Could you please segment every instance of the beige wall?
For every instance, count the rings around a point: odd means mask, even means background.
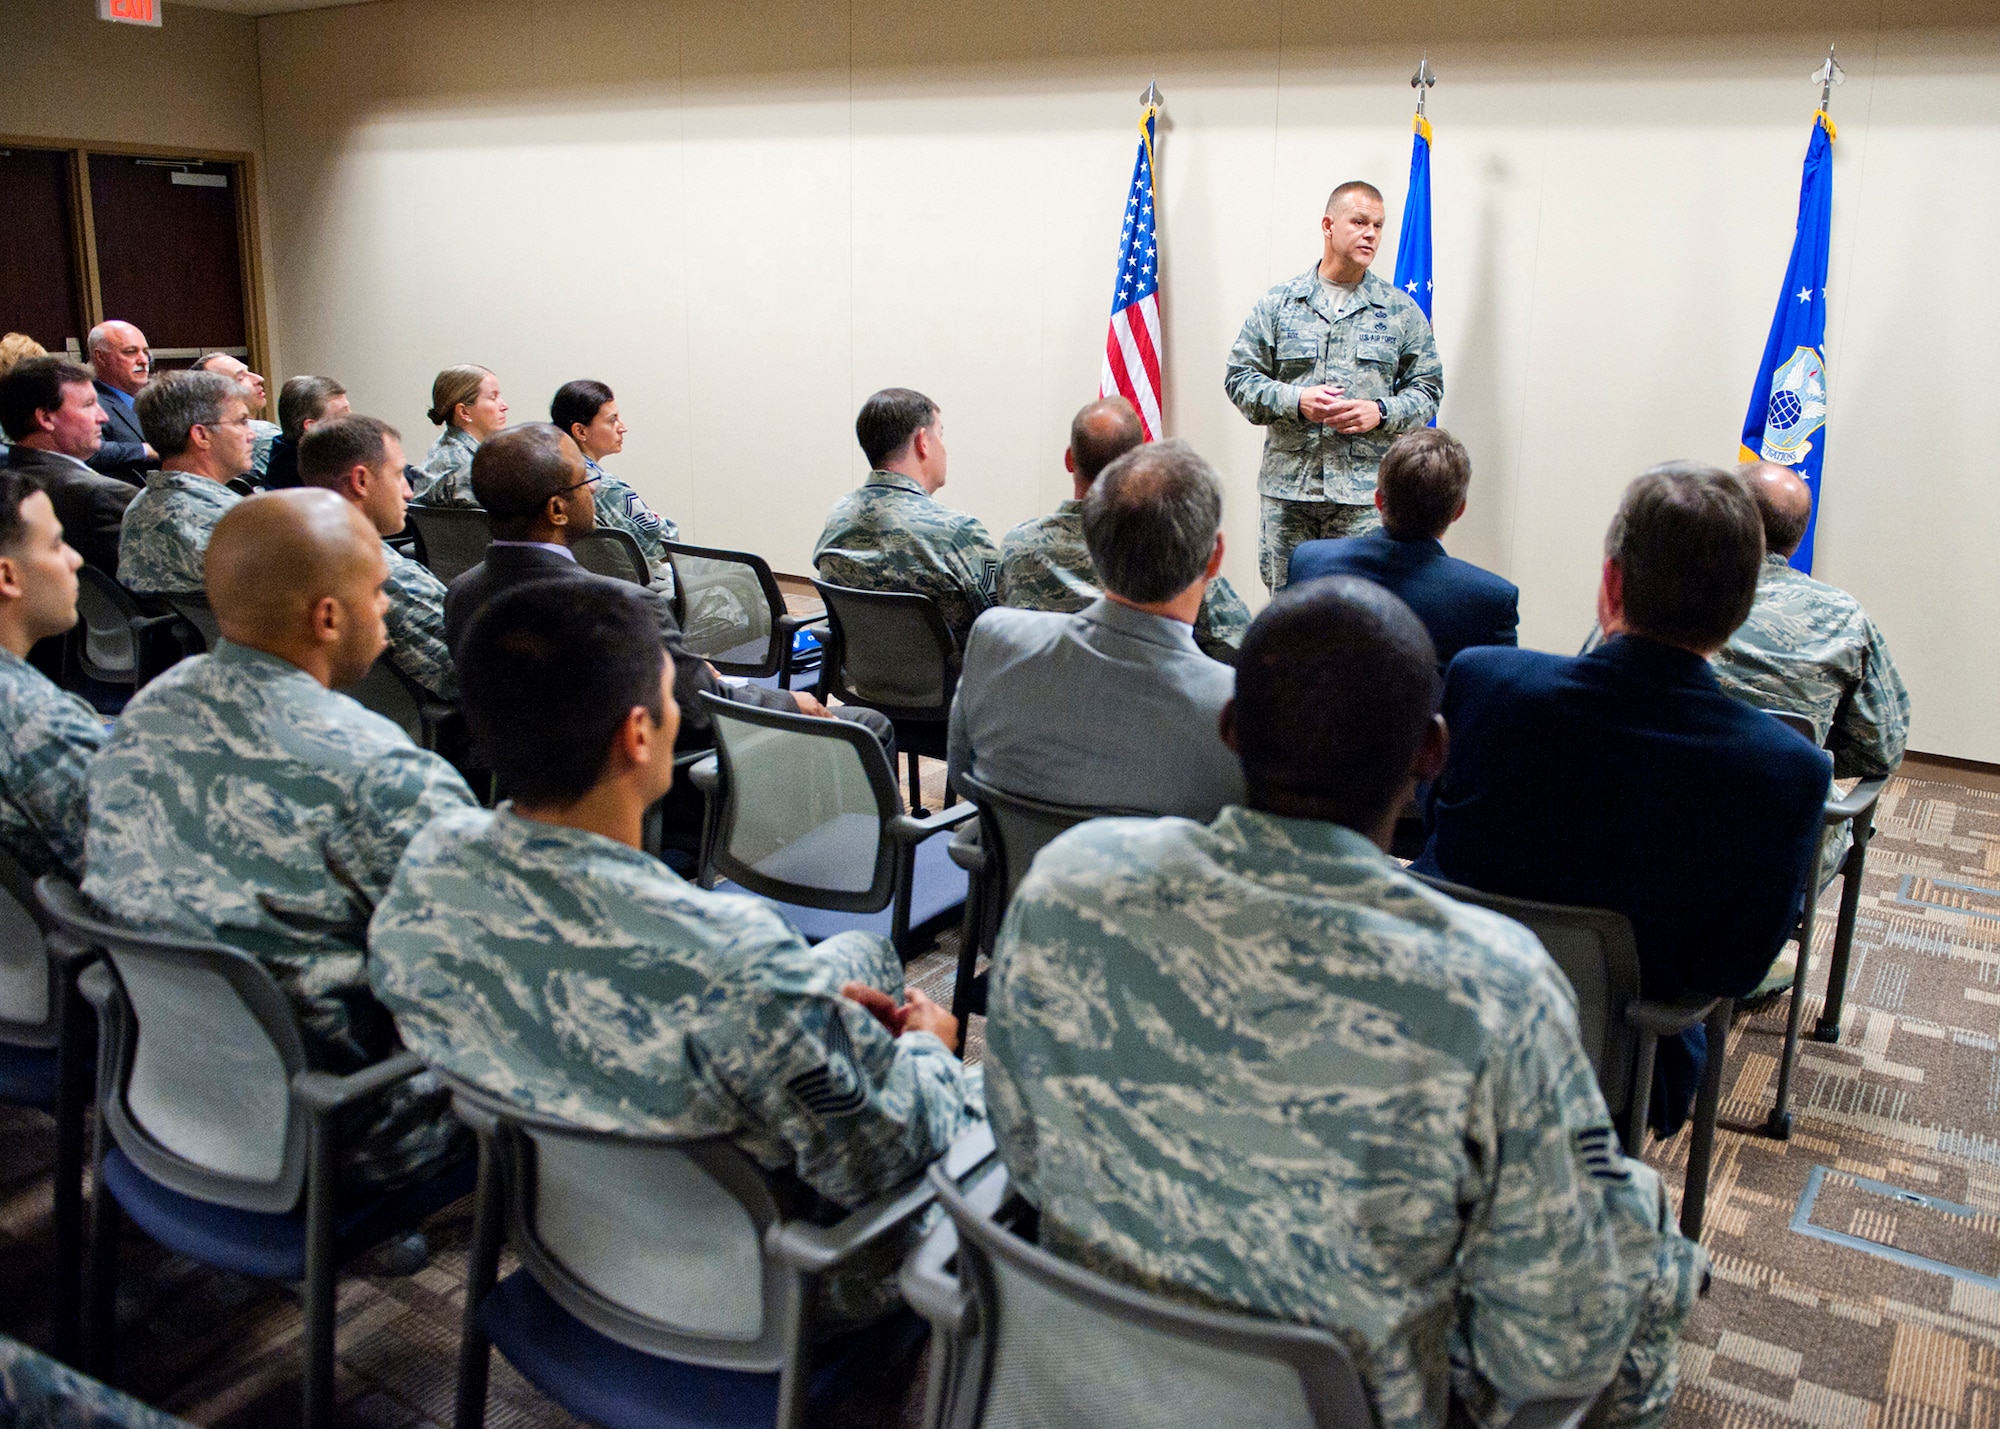
[[[6,0],[0,7],[0,134],[87,142],[195,147],[255,153],[262,150],[263,122],[258,75],[257,21],[246,17],[177,5],[166,10],[161,28],[106,23],[95,18],[95,0]]]
[[[1169,108],[1161,162],[1170,423],[1228,476],[1230,576],[1254,598],[1256,433],[1220,394],[1224,353],[1255,296],[1313,260],[1316,215],[1332,182],[1362,174],[1386,189],[1397,226],[1408,157],[1409,72],[1425,46],[1435,64],[1437,320],[1448,380],[1443,417],[1478,463],[1472,510],[1450,545],[1521,583],[1526,642],[1572,650],[1589,627],[1600,536],[1623,482],[1649,462],[1678,454],[1730,460],[1788,248],[1813,92],[1806,79],[1831,37],[1841,44],[1828,466],[1819,573],[1857,592],[1886,629],[1916,697],[1916,748],[2000,761],[2000,689],[1989,633],[2000,610],[2000,435],[1981,417],[2000,378],[1990,237],[2000,219],[2000,28],[1947,7],[1845,0],[1798,32],[1793,5],[1692,3],[1637,16],[1616,0],[1500,5],[1366,1],[1317,29],[1280,0],[972,3],[612,0],[576,8],[526,0],[387,0],[260,21],[281,372],[326,370],[424,446],[428,381],[440,365],[472,359],[496,368],[517,418],[539,417],[559,381],[590,374],[613,384],[634,431],[618,469],[702,541],[751,547],[800,572],[828,504],[863,471],[850,426],[859,399],[891,382],[919,386],[943,403],[953,476],[944,496],[1001,532],[1065,494],[1060,458],[1067,416],[1094,392],[1138,92],[1156,74]]]

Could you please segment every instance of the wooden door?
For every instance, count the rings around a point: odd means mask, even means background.
[[[146,334],[159,368],[183,367],[202,353],[223,350],[249,359],[242,249],[241,175],[235,163],[192,164],[91,152],[88,160],[102,312],[105,318],[133,322]]]
[[[72,155],[64,150],[0,148],[0,213],[7,214],[5,242],[0,242],[0,332],[23,332],[54,353],[62,354],[70,343],[80,354],[88,327],[76,265],[75,218],[72,184]]]

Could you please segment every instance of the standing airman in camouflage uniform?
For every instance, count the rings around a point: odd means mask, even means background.
[[[213,652],[175,665],[134,697],[90,773],[87,896],[129,925],[224,941],[255,955],[274,975],[297,1011],[313,1065],[344,1074],[378,1061],[397,1047],[394,1025],[367,988],[367,925],[408,842],[432,817],[475,802],[458,774],[387,721],[331,689],[361,678],[383,648],[381,540],[360,511],[328,492],[304,487],[247,498],[218,524],[207,554],[207,589],[226,637]],[[456,1133],[434,1080],[401,1082],[350,1137],[344,1175],[353,1186],[383,1186],[409,1179],[452,1148]],[[340,612],[339,630],[329,630],[315,615],[329,597]]]
[[[243,390],[237,383],[214,372],[172,372],[152,381],[141,394],[136,410],[148,443],[161,455],[161,470],[147,473],[144,490],[127,507],[119,541],[118,578],[128,589],[144,594],[200,594],[203,590],[203,555],[213,526],[241,499],[226,483],[250,470],[252,439]]]
[[[904,975],[890,944],[876,934],[844,933],[811,948],[767,902],[693,888],[640,847],[644,811],[670,790],[679,712],[650,609],[629,584],[546,580],[502,593],[481,613],[461,643],[463,704],[474,738],[516,803],[444,813],[413,841],[371,927],[371,981],[409,1043],[431,1064],[525,1107],[587,1127],[687,1137],[726,1136],[768,1169],[791,1172],[831,1201],[851,1209],[913,1177],[983,1115],[979,1079],[954,1057],[955,1021],[917,992],[897,1011]],[[628,712],[608,730],[603,710]]]
[[[1112,396],[1089,404],[1074,417],[1064,464],[1073,477],[1073,497],[1060,503],[1054,513],[1019,524],[1002,538],[997,585],[998,605],[1073,614],[1101,597],[1103,592],[1083,536],[1081,514],[1083,498],[1104,466],[1143,442],[1143,429],[1129,400]],[[1225,577],[1209,582],[1194,628],[1195,643],[1210,657],[1230,664],[1250,622],[1249,610]]]
[[[107,737],[104,722],[78,697],[62,690],[24,658],[38,640],[69,630],[76,622],[77,576],[82,557],[66,543],[49,498],[22,473],[0,469],[0,746],[7,754],[0,762],[0,844],[32,877],[55,871],[80,880],[84,866],[87,770]]]
[[[1418,620],[1386,590],[1338,576],[1278,597],[1245,637],[1226,731],[1242,760],[1250,795],[1206,826],[1184,819],[1092,821],[1060,837],[1039,855],[1010,907],[995,956],[985,1072],[995,1136],[1015,1183],[1040,1209],[1043,1246],[1158,1294],[1330,1328],[1352,1353],[1384,1429],[1441,1429],[1453,1400],[1478,1424],[1500,1423],[1527,1402],[1592,1399],[1609,1384],[1612,1424],[1658,1425],[1671,1407],[1677,1333],[1699,1289],[1704,1255],[1674,1230],[1658,1175],[1624,1156],[1578,1036],[1574,996],[1559,969],[1524,927],[1430,891],[1383,851],[1414,781],[1436,776],[1445,756],[1434,651]]]
[[[1395,435],[1427,425],[1436,415],[1442,392],[1442,370],[1430,324],[1412,298],[1369,273],[1386,215],[1379,190],[1357,180],[1335,189],[1321,221],[1324,253],[1318,267],[1272,289],[1254,307],[1229,355],[1224,386],[1230,398],[1251,422],[1269,428],[1259,475],[1262,576],[1273,593],[1287,582],[1291,550],[1303,541],[1359,534],[1380,525],[1373,499],[1379,463]]]
[[[872,468],[863,486],[836,501],[812,556],[820,577],[830,584],[863,590],[913,592],[935,599],[961,651],[976,617],[993,604],[999,555],[982,524],[976,518],[941,505],[933,495],[945,483],[946,459],[939,408],[927,398],[909,389],[891,388],[870,396],[857,419],[857,436]]]
[[[1852,595],[1791,568],[1788,560],[1802,541],[1811,510],[1811,492],[1791,469],[1761,461],[1743,470],[1764,521],[1767,552],[1750,615],[1711,662],[1724,691],[1754,706],[1801,714],[1812,720],[1818,742],[1833,755],[1835,778],[1874,778],[1891,774],[1901,761],[1909,729],[1910,698],[1881,633]]]
[[[358,508],[382,537],[389,599],[385,620],[389,643],[388,657],[397,670],[439,700],[450,701],[456,698],[456,683],[446,639],[443,608],[447,587],[427,568],[388,546],[386,538],[405,529],[410,492],[399,432],[379,419],[351,413],[317,423],[299,443],[298,470],[302,484],[329,489]]]

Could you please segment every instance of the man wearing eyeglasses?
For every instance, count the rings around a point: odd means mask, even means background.
[[[235,382],[213,372],[168,373],[150,382],[138,399],[138,416],[148,443],[161,454],[162,469],[147,474],[145,488],[127,509],[119,545],[119,580],[129,589],[142,594],[200,594],[204,591],[203,560],[210,533],[222,516],[242,498],[226,483],[250,470],[254,437],[243,389]]]

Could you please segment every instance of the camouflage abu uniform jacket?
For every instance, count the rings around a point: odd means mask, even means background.
[[[1623,1156],[1578,1036],[1572,990],[1533,936],[1515,923],[1435,894],[1352,830],[1229,807],[1208,827],[1187,820],[1099,820],[1065,833],[1038,856],[1007,914],[994,964],[984,1073],[995,1136],[1010,1172],[1041,1210],[1044,1245],[1142,1287],[1332,1329],[1349,1345],[1385,1429],[1438,1429],[1453,1397],[1480,1423],[1496,1423],[1524,1402],[1589,1395],[1616,1376],[1616,1424],[1658,1424],[1670,1409],[1677,1333],[1698,1292],[1704,1253],[1673,1230],[1657,1174]]]
[[[978,519],[944,506],[908,475],[873,470],[862,486],[838,499],[816,544],[813,559],[822,580],[856,590],[920,592],[936,600],[962,651],[976,616],[992,605],[999,555]]]
[[[448,701],[456,699],[456,678],[445,636],[443,608],[447,587],[427,568],[383,543],[388,572],[385,586],[391,602],[384,618],[389,642],[387,654],[395,668],[438,699]]]
[[[462,429],[448,424],[429,450],[421,468],[425,481],[422,487],[413,493],[413,499],[430,506],[478,507],[471,485],[471,463],[479,443]]]
[[[1067,613],[1079,611],[1102,595],[1081,525],[1081,502],[1073,498],[1062,501],[1054,513],[1025,522],[1008,531],[1001,544],[996,603],[1009,607]],[[1208,587],[1194,625],[1195,643],[1210,657],[1232,665],[1251,620],[1249,609],[1225,577],[1218,576]]]
[[[250,475],[256,484],[262,485],[267,477],[272,450],[275,442],[282,434],[282,429],[279,425],[260,419],[251,419],[249,424],[253,441],[252,468]]]
[[[139,593],[199,594],[205,592],[204,558],[209,536],[219,519],[242,498],[227,486],[203,476],[180,471],[158,470],[146,472],[145,487],[126,509],[119,543],[118,578],[125,587]]]
[[[410,839],[437,814],[475,802],[460,776],[440,758],[413,745],[401,729],[275,656],[222,640],[214,652],[178,663],[135,696],[91,770],[86,894],[106,912],[132,926],[227,942],[250,953],[270,969],[298,1014],[314,1066],[344,1074],[379,1060],[398,1046],[394,1027],[369,990],[365,953],[368,923]],[[422,1077],[397,1086],[373,1126],[355,1134],[357,1160],[349,1168],[359,1184],[391,1184],[447,1148],[454,1132],[435,1081]]]
[[[520,818],[505,804],[497,811],[466,809],[443,814],[413,841],[371,928],[370,976],[409,1044],[435,1066],[529,1108],[585,1127],[682,1136],[727,1135],[768,1169],[790,1169],[826,1198],[852,1208],[916,1175],[983,1113],[978,1081],[934,1035],[913,1032],[895,1038],[838,988],[858,979],[900,996],[903,969],[884,939],[848,932],[811,948],[762,900],[699,890],[647,854],[598,835]]]
[[[1882,635],[1853,596],[1792,568],[1784,555],[1767,554],[1749,617],[1710,662],[1725,692],[1756,707],[1794,712],[1812,719],[1819,743],[1833,755],[1835,778],[1871,778],[1889,775],[1899,764],[1908,738],[1910,698]]]
[[[1228,356],[1224,386],[1229,398],[1252,423],[1269,428],[1259,474],[1259,494],[1282,500],[1366,505],[1372,501],[1380,460],[1396,435],[1423,427],[1435,417],[1442,394],[1442,368],[1429,322],[1412,298],[1369,272],[1350,296],[1322,282],[1316,268],[1270,290],[1253,308]],[[1320,383],[1343,388],[1347,398],[1381,400],[1388,410],[1385,422],[1368,432],[1350,436],[1299,418],[1300,393]]]
[[[11,652],[0,647],[0,742],[8,752],[0,770],[0,843],[32,877],[57,870],[76,880],[83,876],[86,820],[86,778],[89,764],[108,738],[103,721],[82,699],[59,688],[39,670]]]
[[[672,572],[664,548],[664,542],[679,540],[678,524],[653,510],[631,486],[602,468],[596,461],[586,458],[586,471],[598,481],[593,494],[598,525],[626,531],[637,541],[648,564],[652,584],[664,593],[672,594]]]

